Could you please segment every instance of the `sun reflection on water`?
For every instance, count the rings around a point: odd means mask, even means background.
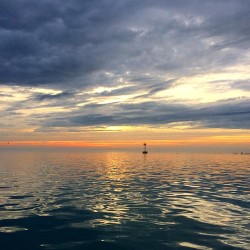
[[[2,180],[0,187],[0,238],[3,233],[13,234],[19,232],[29,233],[37,230],[41,233],[44,229],[59,232],[63,230],[99,230],[104,234],[101,239],[108,243],[128,239],[128,244],[140,244],[145,241],[150,245],[149,239],[160,247],[186,247],[198,249],[217,249],[229,246],[248,250],[250,243],[248,239],[249,231],[248,225],[250,192],[248,183],[249,177],[249,158],[230,155],[200,155],[152,153],[146,156],[135,153],[113,152],[89,152],[61,151],[59,152],[19,152],[1,153],[0,173]]]

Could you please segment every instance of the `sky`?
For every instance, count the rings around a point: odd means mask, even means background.
[[[250,151],[250,4],[249,0],[118,0],[40,0],[0,0],[0,146],[5,147],[10,145],[25,146],[61,146],[108,147],[118,148],[127,147],[135,148],[141,147],[143,142],[147,142],[149,147],[158,147],[170,150]]]

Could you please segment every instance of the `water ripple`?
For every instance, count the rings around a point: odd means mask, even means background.
[[[233,155],[195,155],[153,154],[145,156],[133,153],[89,153],[65,151],[45,152],[12,152],[1,153],[0,171],[2,180],[0,188],[0,249],[9,249],[106,249],[250,249],[250,236],[249,220],[250,216],[249,159]]]

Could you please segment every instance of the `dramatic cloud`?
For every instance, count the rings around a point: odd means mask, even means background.
[[[51,100],[55,100],[68,98],[73,96],[74,94],[70,92],[61,92],[63,93],[55,94],[37,94],[35,97],[37,101]]]
[[[155,74],[164,73],[173,73],[181,75],[188,73],[207,70],[219,66],[231,65],[241,58],[243,54],[233,51],[224,52],[223,49],[233,48],[241,50],[246,48],[250,39],[249,28],[249,4],[244,1],[211,1],[204,3],[200,1],[149,1],[67,1],[40,1],[36,3],[30,0],[14,1],[8,1],[2,0],[0,6],[1,25],[0,34],[1,40],[0,44],[1,56],[0,83],[17,85],[63,84],[78,85],[84,86],[97,84],[94,78],[106,71],[110,71],[120,74],[130,71],[140,76],[143,71]],[[102,80],[98,78],[98,85]]]
[[[193,122],[193,124],[199,124],[204,127],[231,128],[237,128],[250,129],[250,112],[249,108],[250,104],[250,100],[229,100],[222,103],[219,103],[204,107],[200,106],[194,106],[165,104],[161,104],[157,102],[147,102],[147,103],[120,105],[118,103],[114,112],[114,105],[111,112],[106,105],[92,106],[85,107],[91,110],[94,108],[96,112],[95,114],[81,115],[84,111],[71,112],[66,120],[65,117],[55,117],[46,122],[45,126],[65,127],[84,126],[92,126],[99,125],[106,126],[111,125],[115,126],[130,125],[140,126],[141,125],[161,125],[163,124],[167,126],[177,122]],[[101,110],[105,110],[106,114],[100,112]]]
[[[180,0],[124,0],[120,1],[110,0],[43,0],[39,1],[27,0],[0,0],[0,98],[1,128],[14,128],[25,131],[49,131],[58,128],[68,128],[70,132],[75,127],[126,126],[171,126],[177,123],[189,123],[196,127],[250,129],[249,105],[250,101],[250,75],[249,71],[250,57],[249,49],[250,39],[250,2],[243,0],[213,0],[209,1],[191,0],[184,1]]]

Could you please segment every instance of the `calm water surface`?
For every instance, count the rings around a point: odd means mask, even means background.
[[[0,250],[45,249],[148,249],[250,249],[250,190],[249,186],[250,174],[250,155],[220,155],[151,153],[145,156],[140,153],[105,152],[57,151],[51,152],[0,150]]]

